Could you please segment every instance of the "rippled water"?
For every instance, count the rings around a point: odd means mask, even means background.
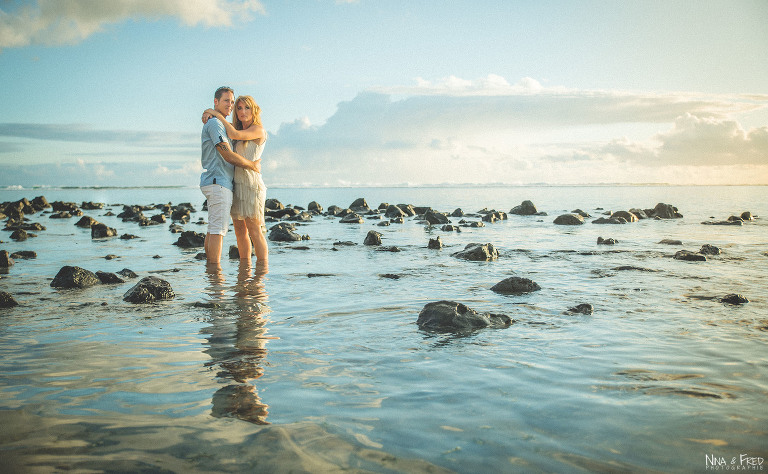
[[[0,311],[0,451],[5,465],[23,472],[53,470],[214,472],[359,470],[408,472],[449,470],[461,472],[703,471],[708,457],[768,456],[766,431],[768,311],[765,295],[768,220],[759,219],[740,227],[701,225],[746,211],[768,216],[767,187],[593,187],[269,189],[270,197],[305,207],[311,200],[345,207],[361,196],[374,208],[381,202],[431,206],[439,211],[494,209],[506,211],[528,198],[549,216],[519,217],[460,232],[444,232],[411,219],[387,226],[340,224],[336,218],[318,217],[298,230],[312,239],[293,244],[271,242],[268,274],[224,258],[222,273],[209,273],[194,251],[179,249],[167,225],[144,227],[104,215],[109,208],[84,213],[139,239],[90,239],[90,232],[44,214],[28,216],[48,228],[22,243],[0,236],[2,250],[36,250],[37,259],[18,260],[0,280],[0,290],[12,293],[21,306]],[[77,290],[55,290],[48,285],[63,264],[113,272],[126,268],[170,281],[177,298],[154,305],[131,305],[121,298],[136,281]],[[60,189],[0,191],[0,202],[44,194],[50,200],[106,202],[116,215],[124,204],[193,202],[200,210],[203,198],[198,189]],[[458,301],[480,312],[506,313],[516,321],[511,327],[464,334],[427,333],[414,324],[425,303],[444,299]],[[595,217],[606,211],[653,207],[658,201],[677,205],[684,219],[643,221],[625,225],[556,226],[553,217],[580,207]],[[495,283],[513,274],[535,280],[543,289],[525,296],[503,296],[489,290]],[[496,262],[468,262],[450,256],[470,242],[493,243],[501,255]],[[705,262],[685,262],[670,258],[678,249],[696,250],[708,242],[724,251]],[[383,244],[401,249],[390,253],[362,245],[367,231],[381,231]],[[593,315],[568,315],[563,312],[581,302],[594,305]],[[739,307],[718,301],[729,293],[741,293],[751,301]],[[427,241],[438,234],[446,246],[440,250],[426,249]],[[616,238],[617,246],[596,245],[597,236]],[[185,228],[205,232],[195,221],[206,214],[199,211]],[[661,239],[680,239],[683,246],[659,245]],[[336,241],[353,241],[356,246],[333,246]]]

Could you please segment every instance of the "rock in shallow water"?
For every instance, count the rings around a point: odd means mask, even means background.
[[[9,308],[14,307],[18,305],[18,303],[13,297],[10,293],[4,291],[0,291],[0,308]]]
[[[520,205],[516,206],[510,210],[510,214],[522,215],[529,216],[537,214],[537,209],[533,203],[529,200],[524,200]]]
[[[466,245],[465,249],[459,252],[454,253],[452,256],[463,259],[473,261],[483,261],[496,260],[498,257],[498,252],[491,243],[484,244],[476,243],[471,243]]]
[[[541,290],[540,286],[532,280],[525,278],[513,276],[505,279],[499,282],[491,288],[492,291],[504,294],[515,294],[517,295],[531,292]]]
[[[9,255],[8,251],[4,250],[3,250],[1,251],[0,252],[0,267],[2,267],[6,268],[11,266],[15,263],[14,261]]]
[[[729,294],[719,300],[723,303],[731,304],[732,305],[736,305],[745,304],[749,302],[747,298],[740,294]]]
[[[559,216],[554,220],[554,224],[559,225],[580,225],[584,224],[584,219],[581,215],[574,213],[564,214]]]
[[[77,266],[63,266],[50,284],[51,287],[62,288],[87,288],[101,283],[101,281],[94,273]]]
[[[417,321],[419,328],[423,330],[444,331],[462,331],[486,328],[507,328],[514,322],[508,315],[487,313],[480,313],[460,303],[445,300],[426,304],[420,312]]]
[[[184,231],[173,245],[175,245],[184,248],[190,248],[203,247],[205,239],[205,234],[199,233],[192,231]]]
[[[382,234],[376,231],[370,230],[367,234],[364,240],[364,245],[377,246],[382,244]]]
[[[693,252],[685,250],[680,250],[674,255],[674,259],[688,261],[707,261],[706,256],[700,253]]]
[[[169,282],[153,276],[148,276],[139,281],[135,286],[126,292],[123,299],[128,302],[135,303],[151,303],[160,300],[166,300],[174,298],[175,294],[170,285]]]
[[[594,310],[593,306],[587,303],[583,303],[578,305],[567,310],[566,314],[582,314],[589,315],[593,314]]]
[[[102,284],[112,284],[125,283],[125,280],[119,277],[117,274],[109,272],[97,271],[96,275],[100,280]]]

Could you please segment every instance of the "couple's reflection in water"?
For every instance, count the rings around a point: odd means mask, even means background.
[[[240,260],[237,281],[234,285],[228,282],[220,266],[216,264],[207,264],[206,271],[208,282],[207,293],[215,305],[211,315],[211,325],[201,330],[208,335],[208,348],[204,351],[212,359],[205,365],[215,371],[216,380],[225,385],[213,395],[212,417],[232,417],[257,424],[267,424],[268,405],[261,400],[254,381],[262,376],[267,353],[266,344],[269,339],[277,339],[267,335],[267,294],[265,290],[265,277],[269,268],[262,265],[254,265],[246,260]]]

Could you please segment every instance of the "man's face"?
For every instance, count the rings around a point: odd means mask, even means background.
[[[225,117],[229,116],[233,109],[234,105],[234,93],[226,91],[222,93],[222,94],[220,99],[214,99],[214,109]]]

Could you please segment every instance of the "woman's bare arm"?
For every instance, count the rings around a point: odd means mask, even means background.
[[[218,118],[224,125],[226,129],[229,138],[235,140],[256,140],[260,143],[266,139],[266,132],[263,127],[254,123],[249,128],[242,130],[237,130],[230,122],[226,121],[224,116],[213,109],[207,109],[203,115],[203,122],[205,123],[207,115]]]

